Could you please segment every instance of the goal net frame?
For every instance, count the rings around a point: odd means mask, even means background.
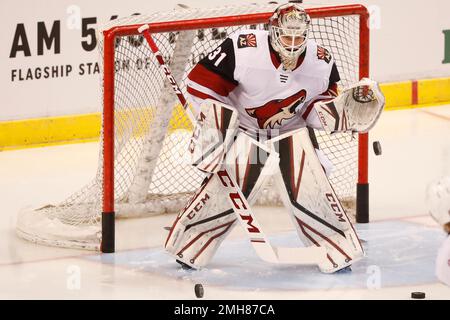
[[[102,240],[101,251],[106,252],[114,252],[114,227],[115,223],[114,196],[114,101],[115,41],[116,37],[131,36],[139,35],[138,29],[144,24],[137,24],[125,26],[117,26],[103,32],[104,38],[104,79],[103,96],[104,106],[103,113],[104,117],[103,126],[103,201],[102,224]],[[248,25],[266,23],[273,12],[266,13],[247,14],[235,16],[220,17],[153,23],[148,24],[151,33],[174,32],[205,28],[217,28],[234,25]],[[369,77],[369,30],[368,25],[369,13],[364,5],[343,5],[341,6],[334,6],[311,8],[305,9],[312,18],[318,18],[334,16],[359,15],[360,21],[359,78]],[[368,133],[358,135],[358,174],[356,202],[356,222],[364,223],[368,222],[369,205],[368,162]]]

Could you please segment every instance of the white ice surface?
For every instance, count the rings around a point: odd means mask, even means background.
[[[193,286],[197,278],[188,276],[175,277],[156,270],[143,270],[142,265],[129,258],[126,264],[119,263],[122,255],[140,250],[155,252],[161,248],[166,232],[163,227],[171,224],[174,215],[157,216],[152,218],[123,220],[117,223],[117,255],[92,256],[92,252],[53,248],[32,244],[17,238],[14,231],[15,217],[20,209],[41,204],[59,202],[93,178],[97,169],[98,143],[83,144],[0,152],[0,198],[2,202],[2,211],[0,217],[0,298],[38,298],[43,299],[54,298],[71,299],[92,298],[151,299],[195,299]],[[426,216],[425,189],[428,183],[441,176],[450,173],[450,105],[432,108],[385,112],[370,136],[370,148],[373,141],[381,141],[383,155],[377,156],[370,150],[370,165],[371,217],[372,221],[393,220],[410,221],[435,228],[434,222]],[[377,289],[320,287],[316,289],[287,289],[276,285],[276,276],[267,288],[262,282],[246,289],[209,283],[207,278],[202,278],[206,299],[387,299],[409,299],[411,291],[425,291],[429,299],[450,299],[450,288],[436,282],[421,284],[411,278],[411,284]],[[274,236],[294,230],[283,208],[256,208],[257,214],[269,235]],[[235,241],[246,241],[244,233],[237,226],[225,243],[229,246]],[[231,272],[215,263],[211,279]],[[80,289],[71,289],[73,275],[80,271]],[[435,263],[430,259],[429,264]]]

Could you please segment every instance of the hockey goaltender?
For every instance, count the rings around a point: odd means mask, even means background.
[[[265,261],[276,263],[316,264],[321,272],[330,273],[346,268],[364,257],[364,250],[354,228],[328,180],[334,167],[316,143],[313,128],[332,134],[339,132],[368,132],[376,123],[384,107],[385,101],[377,83],[366,78],[345,89],[339,89],[340,75],[331,50],[309,38],[311,19],[303,8],[294,2],[278,6],[268,23],[268,30],[241,30],[227,38],[222,44],[199,61],[189,74],[187,90],[196,113],[196,124],[189,148],[193,165],[205,175],[202,185],[173,223],[165,243],[166,250],[185,268],[197,269],[207,265],[222,242],[236,224],[242,223],[257,254]],[[305,247],[299,248],[274,247],[268,241],[254,215],[251,208],[266,178],[275,175],[276,186]]]

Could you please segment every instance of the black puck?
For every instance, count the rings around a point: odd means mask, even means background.
[[[411,294],[411,298],[416,299],[425,299],[425,293],[423,292],[412,292]]]
[[[195,284],[194,290],[195,292],[196,297],[198,298],[202,298],[204,294],[204,289],[202,285],[203,284]]]
[[[380,154],[381,156],[382,152],[381,145],[379,141],[375,141],[374,143],[373,141],[373,148],[375,155],[379,156]]]

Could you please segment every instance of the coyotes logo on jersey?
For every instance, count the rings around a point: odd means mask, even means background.
[[[281,126],[282,121],[290,119],[296,114],[296,107],[305,101],[307,93],[306,90],[303,89],[288,98],[272,100],[263,105],[259,107],[251,108],[246,109],[247,114],[254,118],[256,118],[260,129],[274,129],[277,124]]]
[[[238,44],[238,48],[255,47],[257,47],[257,43],[255,34],[248,34],[244,35],[239,35],[238,41],[237,46]]]
[[[329,64],[331,60],[331,55],[329,51],[323,47],[322,47],[318,45],[317,48],[317,55],[318,59],[323,60]]]

